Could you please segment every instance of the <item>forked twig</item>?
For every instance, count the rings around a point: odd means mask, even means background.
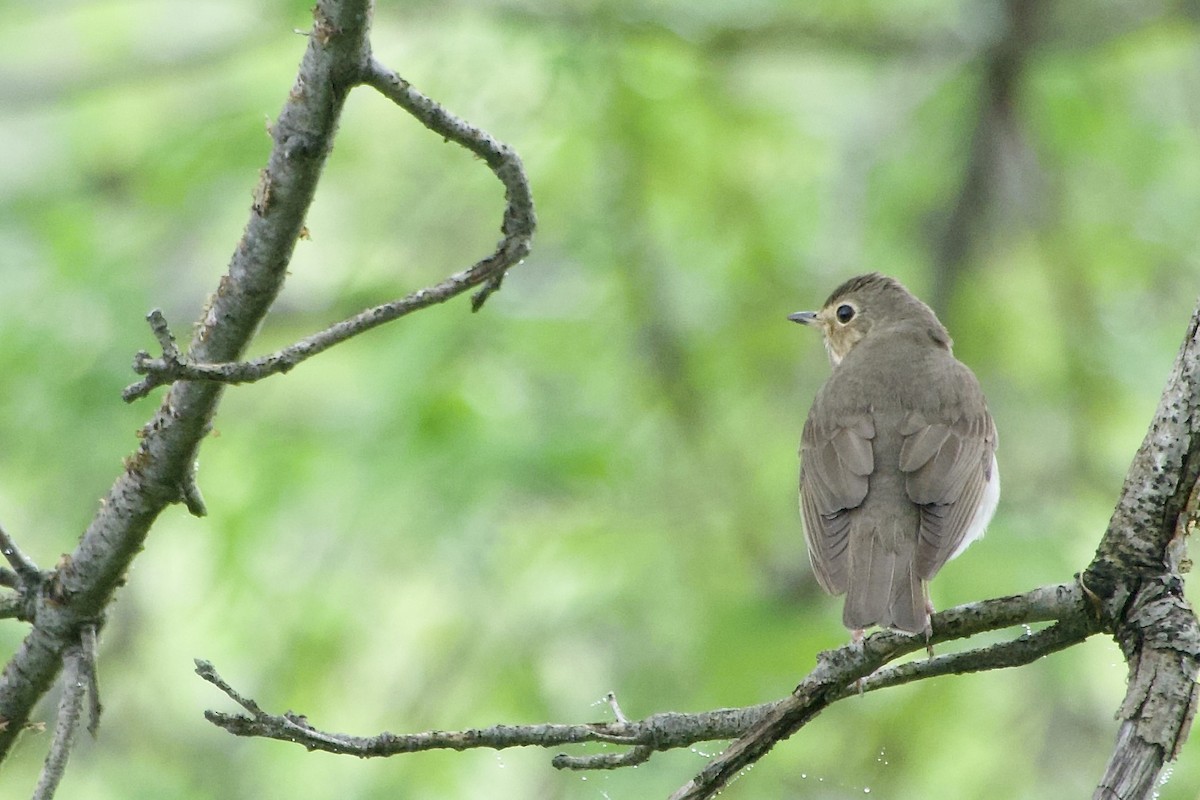
[[[411,86],[406,80],[371,58],[363,66],[357,82],[376,89],[435,133],[480,157],[504,185],[506,202],[501,228],[503,236],[492,253],[440,282],[393,301],[374,306],[269,355],[245,361],[218,363],[198,363],[181,354],[163,315],[156,308],[147,317],[162,354],[156,358],[143,350],[134,355],[133,370],[145,378],[125,388],[122,397],[127,403],[145,396],[155,387],[180,380],[205,381],[233,384],[253,382],[272,375],[286,373],[303,361],[357,335],[421,309],[446,301],[473,287],[481,286],[472,299],[472,311],[477,311],[501,283],[508,269],[520,263],[529,253],[536,223],[530,186],[520,158],[512,148],[455,115]],[[195,513],[203,508],[202,502],[187,505]],[[185,500],[194,497],[185,492]]]
[[[889,632],[876,633],[861,643],[820,654],[817,667],[791,696],[771,703],[694,713],[663,712],[638,720],[627,719],[611,694],[606,697],[615,717],[614,721],[575,724],[497,725],[488,728],[403,734],[384,733],[367,737],[318,731],[301,714],[271,714],[227,684],[208,662],[197,662],[197,672],[250,713],[243,715],[206,711],[205,718],[235,735],[263,737],[298,743],[307,748],[362,757],[381,757],[436,749],[503,748],[523,746],[555,747],[592,741],[629,747],[626,751],[581,755],[556,754],[551,761],[556,768],[578,770],[613,769],[644,763],[657,751],[680,748],[707,741],[747,738],[769,725],[801,719],[797,728],[828,704],[858,693],[859,678],[864,692],[952,672],[970,672],[1022,664],[1084,638],[1096,629],[1086,609],[1082,590],[1076,583],[1043,587],[1021,595],[979,602],[935,614],[933,642],[944,642],[1018,624],[1062,620],[1049,628],[997,645],[879,670],[883,664],[926,647],[926,638]]]

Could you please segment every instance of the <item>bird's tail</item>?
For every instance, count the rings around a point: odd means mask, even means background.
[[[929,610],[925,587],[915,571],[913,547],[915,543],[904,537],[882,535],[877,530],[870,535],[850,535],[848,588],[842,620],[848,629],[860,630],[876,625],[915,634],[929,631]]]

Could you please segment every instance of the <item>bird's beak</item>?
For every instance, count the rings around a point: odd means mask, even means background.
[[[805,311],[789,314],[788,319],[795,322],[806,325],[814,324],[817,318],[817,312]]]

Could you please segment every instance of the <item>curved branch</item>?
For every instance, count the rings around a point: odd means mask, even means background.
[[[615,721],[574,724],[501,725],[480,729],[395,734],[388,732],[369,737],[324,732],[312,727],[303,715],[266,713],[257,703],[234,690],[208,662],[197,661],[197,673],[241,706],[249,715],[205,712],[207,720],[235,735],[269,738],[297,743],[307,748],[362,757],[381,757],[436,749],[505,748],[523,746],[553,747],[594,741],[631,747],[625,752],[576,756],[557,754],[551,764],[560,769],[613,769],[643,763],[656,751],[692,746],[699,742],[743,737],[742,743],[764,731],[792,725],[792,733],[829,703],[863,692],[951,672],[966,672],[1020,665],[1081,640],[1098,629],[1078,584],[1046,586],[1024,594],[964,605],[935,614],[933,642],[943,642],[1014,625],[1059,620],[1055,626],[1004,643],[869,674],[887,662],[928,646],[925,637],[880,631],[858,644],[820,654],[817,667],[789,697],[771,703],[693,713],[662,712],[633,722],[625,718],[613,701]],[[719,783],[704,784],[715,791]]]
[[[375,306],[269,355],[247,361],[218,363],[180,356],[161,312],[154,310],[148,317],[153,332],[160,345],[162,357],[152,359],[144,350],[134,355],[133,370],[147,377],[125,389],[122,396],[127,403],[145,396],[156,386],[182,380],[238,384],[256,381],[274,374],[285,373],[303,361],[357,335],[418,310],[446,301],[473,287],[481,286],[472,299],[472,311],[477,311],[501,283],[507,270],[521,262],[529,253],[536,223],[530,187],[520,158],[512,148],[456,116],[412,87],[408,82],[373,59],[367,59],[355,81],[375,88],[435,133],[458,144],[484,160],[505,188],[506,205],[501,226],[503,237],[491,254],[436,284],[411,293],[400,299]]]
[[[201,442],[207,434],[221,396],[220,385],[182,381],[173,385],[149,423],[142,429],[140,441],[72,553],[62,559],[31,606],[32,628],[0,676],[0,761],[7,756],[37,701],[48,691],[61,668],[65,649],[79,642],[82,626],[96,624],[143,544],[150,527],[167,505],[181,500]],[[287,267],[332,142],[345,95],[369,57],[368,34],[369,0],[320,0],[314,10],[314,25],[294,86],[272,131],[274,144],[247,227],[191,341],[190,355],[200,362],[236,361],[258,328],[284,281]]]
[[[296,80],[271,132],[273,147],[255,190],[249,221],[221,281],[205,307],[184,358],[161,312],[148,317],[163,356],[158,361],[140,353],[136,361],[145,378],[124,392],[127,400],[146,395],[155,386],[174,382],[154,416],[139,432],[140,441],[72,553],[64,556],[54,570],[43,575],[0,529],[0,548],[12,569],[0,568],[0,584],[18,590],[0,597],[0,617],[15,616],[32,622],[32,628],[0,676],[0,763],[6,758],[36,703],[49,690],[65,659],[70,667],[66,697],[72,701],[60,718],[79,721],[78,684],[90,686],[89,729],[95,730],[100,709],[91,659],[103,614],[160,512],[170,503],[183,502],[195,516],[206,513],[195,475],[196,454],[211,425],[224,388],[203,373],[214,365],[236,365],[280,291],[333,140],[345,98],[352,88],[368,83],[391,98],[430,127],[482,156],[506,187],[507,204],[502,227],[505,236],[493,254],[436,285],[358,315],[282,353],[266,366],[278,372],[363,330],[446,299],[472,286],[482,287],[473,300],[476,310],[499,285],[506,270],[528,254],[535,221],[529,189],[519,157],[511,149],[449,114],[372,59],[368,42],[371,0],[319,0],[313,10],[314,22]],[[64,765],[71,736],[56,736],[50,761]]]
[[[495,254],[514,264],[528,254],[531,239],[536,222],[530,190],[519,157],[510,147],[494,139],[491,135],[451,114],[433,100],[423,95],[397,74],[372,59],[366,65],[363,82],[375,89],[415,117],[431,130],[464,147],[485,161],[506,188],[506,208],[501,229],[505,237]],[[498,288],[504,273],[489,274],[489,283],[473,297],[473,309],[477,310],[491,292]]]
[[[818,666],[772,713],[711,761],[694,778],[671,795],[671,800],[698,800],[715,796],[734,776],[767,754],[777,742],[787,739],[833,702],[858,692],[852,683],[869,675],[895,657],[925,647],[925,638],[886,631],[869,636],[860,648],[849,647],[823,654]],[[1029,593],[962,606],[932,615],[932,644],[1012,625],[1057,620],[1059,624],[1038,634],[1025,635],[1005,648],[991,648],[958,654],[926,668],[930,676],[944,673],[946,660],[956,660],[970,672],[1025,663],[1081,640],[1101,629],[1087,604],[1085,594],[1079,584],[1062,584],[1033,590]],[[869,678],[862,683],[865,690],[925,677],[919,669],[900,668],[880,674],[874,686]],[[997,663],[987,664],[984,657],[988,650]],[[1028,647],[1019,660],[1013,656]]]

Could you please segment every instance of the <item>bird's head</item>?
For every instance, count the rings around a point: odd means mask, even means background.
[[[927,332],[934,342],[949,349],[951,342],[949,335],[928,306],[913,295],[898,280],[876,273],[870,273],[852,278],[834,290],[819,311],[803,311],[788,315],[790,320],[820,329],[831,363],[836,367],[856,345],[870,335],[896,334],[899,328],[914,326]]]

